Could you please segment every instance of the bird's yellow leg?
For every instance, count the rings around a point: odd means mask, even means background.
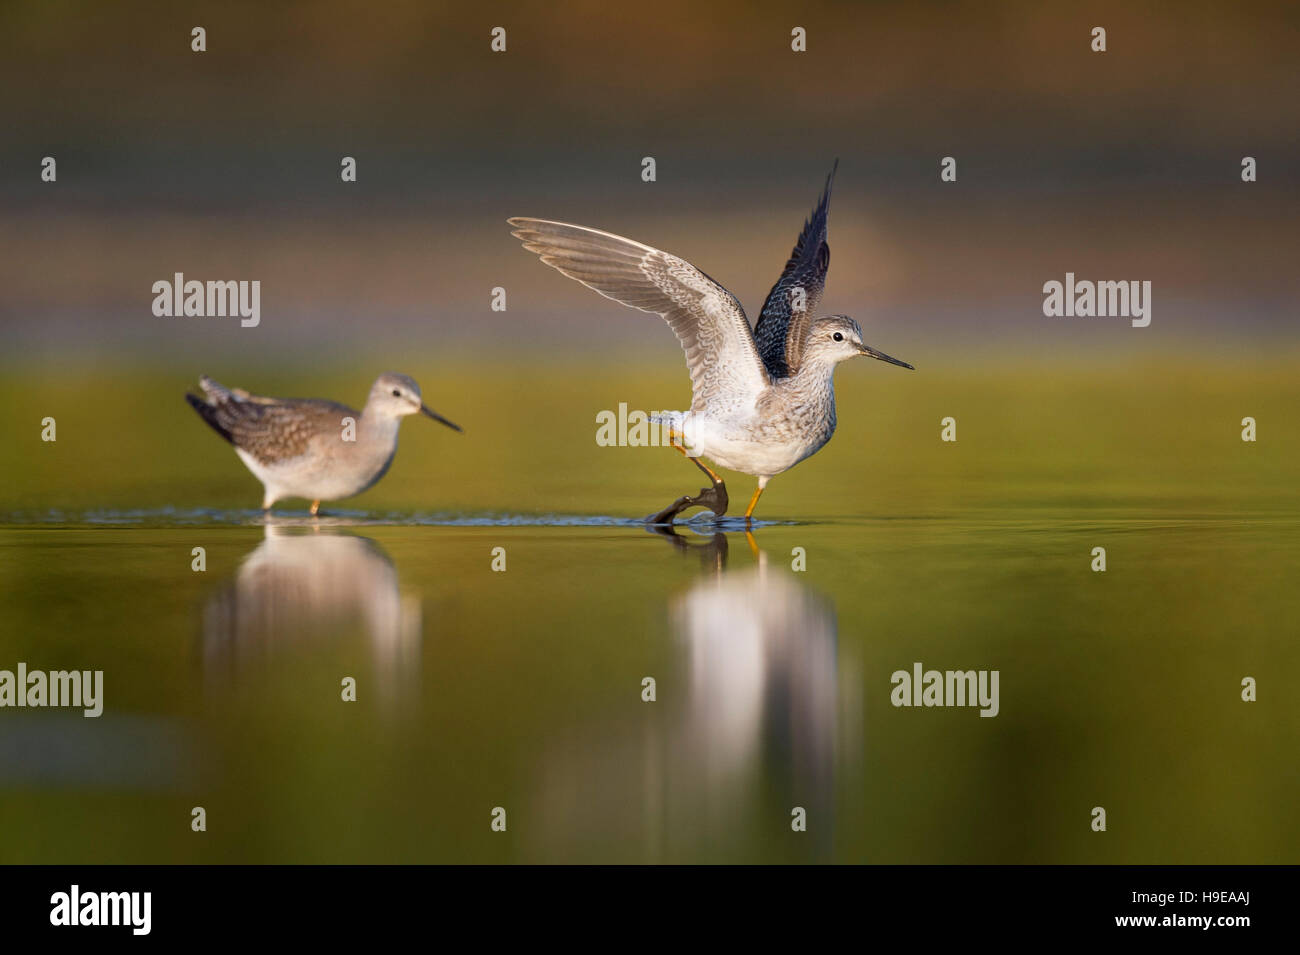
[[[722,478],[706,465],[696,456],[691,456],[684,446],[684,443],[677,443],[680,441],[684,442],[684,435],[680,432],[670,430],[668,431],[671,446],[678,450],[681,454],[691,460],[710,477],[714,484],[718,484],[723,483]]]
[[[744,516],[747,522],[750,521],[752,515],[755,509],[757,503],[764,489],[763,485],[759,485],[756,489],[750,501]]]
[[[320,500],[314,500],[311,505],[310,510],[310,514],[313,516],[317,516],[320,503]]]

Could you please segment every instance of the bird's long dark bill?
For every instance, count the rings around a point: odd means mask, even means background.
[[[912,370],[915,370],[913,365],[892,357],[869,346],[861,345],[862,354],[874,358],[902,367]]]
[[[421,412],[434,420],[458,432],[463,432],[462,428],[438,414],[427,406],[422,404],[421,407]]]

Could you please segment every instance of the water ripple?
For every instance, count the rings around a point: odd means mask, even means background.
[[[643,519],[603,515],[430,512],[372,512],[359,510],[331,509],[317,517],[301,512],[266,513],[257,509],[178,508],[168,507],[147,509],[98,509],[78,512],[53,509],[41,512],[14,513],[0,517],[0,524],[15,526],[47,525],[127,527],[208,526],[416,526],[478,527],[645,527]],[[679,520],[676,525],[730,531],[745,529],[744,517],[717,518],[706,512],[684,521]],[[752,524],[754,528],[795,525],[804,522],[755,520]]]

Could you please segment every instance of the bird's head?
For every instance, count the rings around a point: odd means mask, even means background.
[[[842,315],[834,315],[817,319],[811,325],[805,347],[805,356],[832,363],[837,363],[854,357],[867,356],[909,369],[913,369],[912,365],[885,354],[864,343],[861,329],[855,319]]]
[[[383,373],[372,386],[367,405],[382,415],[395,418],[417,413],[421,413],[457,431],[463,431],[460,427],[435,412],[423,403],[419,385],[408,376],[392,372]]]

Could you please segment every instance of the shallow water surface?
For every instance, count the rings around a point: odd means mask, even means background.
[[[271,393],[357,395],[370,380],[355,370],[249,367],[9,369],[0,386],[0,669],[103,670],[104,715],[91,720],[70,709],[0,708],[0,861],[448,861],[1293,862],[1300,858],[1296,620],[1300,620],[1297,383],[1292,364],[951,368],[890,376],[849,368],[836,379],[840,426],[828,447],[768,487],[751,541],[736,520],[694,521],[671,536],[646,531],[638,519],[699,486],[699,472],[666,449],[598,447],[594,415],[624,400],[669,408],[685,391],[676,356],[660,375],[623,362],[494,368],[405,358],[433,404],[466,427],[463,435],[411,420],[385,480],[313,521],[296,500],[263,517],[258,484],[181,399],[199,370]],[[894,707],[892,674],[924,671],[998,671],[997,716],[969,707]],[[748,499],[749,479],[728,474],[733,503]],[[1240,440],[1243,414],[1259,419],[1259,442]],[[958,442],[939,440],[944,415],[957,417]],[[44,416],[58,418],[58,442],[40,441]],[[207,810],[207,832],[190,831],[194,806]],[[1093,807],[1107,810],[1107,832],[1091,831]],[[1257,702],[1241,701],[1244,678],[1257,680]],[[490,829],[494,807],[506,810],[506,831]],[[356,702],[341,700],[344,679],[356,680]],[[1106,549],[1106,572],[1093,572],[1096,547]],[[806,813],[806,832],[791,831],[794,810]]]
[[[1294,624],[1300,605],[1292,583],[1300,555],[1295,523],[1244,520],[1068,522],[915,520],[778,525],[722,534],[706,524],[668,534],[618,524],[420,523],[276,520],[261,525],[136,514],[130,522],[12,525],[0,532],[1,667],[103,669],[105,712],[97,721],[68,710],[11,710],[0,725],[0,812],[14,821],[0,845],[3,861],[1248,861],[1294,858],[1297,709],[1276,677],[1262,680],[1258,704],[1239,701],[1241,676],[1295,672]],[[999,710],[891,706],[892,672],[924,668],[999,670]],[[1088,553],[1105,540],[1112,570],[1091,573]],[[1089,813],[1106,806],[1109,832],[1091,833]],[[207,809],[208,832],[190,832],[191,807]],[[507,832],[490,831],[493,808],[506,809]],[[356,679],[356,703],[340,699],[343,678]],[[806,810],[807,832],[790,830],[794,808]],[[207,570],[192,571],[192,548],[202,546]],[[655,701],[642,700],[644,678],[655,679]]]

